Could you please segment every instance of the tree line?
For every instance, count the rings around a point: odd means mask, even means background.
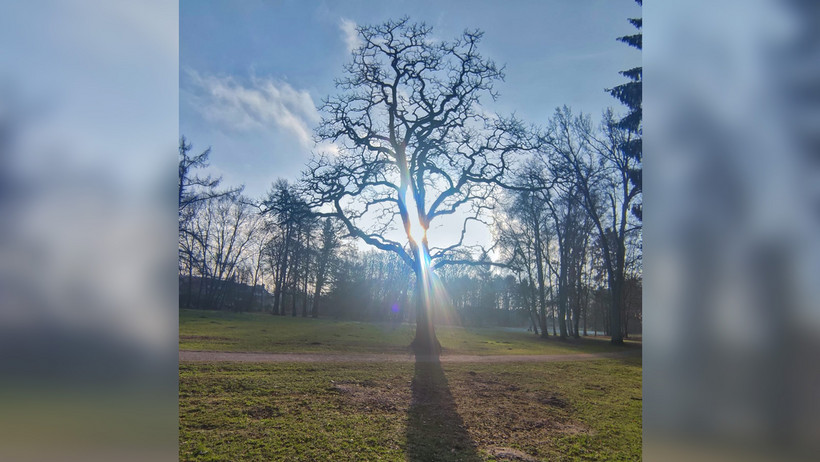
[[[455,265],[442,269],[438,276],[446,290],[455,321],[467,325],[527,326],[538,335],[576,336],[611,332],[610,291],[617,284],[622,333],[638,332],[641,319],[641,247],[640,220],[630,211],[638,194],[628,180],[630,160],[618,147],[629,135],[617,126],[610,110],[596,129],[587,116],[575,115],[566,107],[558,109],[548,125],[549,142],[526,159],[510,187],[495,199],[485,198],[485,205],[492,208],[492,228],[496,259],[505,263],[494,268],[490,265]],[[309,206],[305,191],[284,179],[277,180],[263,198],[252,199],[242,195],[243,187],[220,188],[220,179],[197,176],[197,170],[206,167],[209,150],[191,157],[192,145],[184,138],[180,141],[179,263],[181,307],[239,311],[263,311],[279,315],[319,317],[320,313],[337,318],[402,322],[412,320],[414,275],[398,256],[389,252],[361,249],[338,219],[320,216]]]
[[[337,86],[340,92],[325,99],[317,139],[338,146],[337,154],[316,153],[298,181],[277,180],[263,198],[245,198],[241,188],[220,189],[220,179],[197,176],[197,170],[207,166],[208,150],[194,156],[186,139],[180,141],[179,213],[180,229],[180,304],[187,307],[266,311],[280,315],[318,316],[326,313],[338,316],[401,321],[416,318],[415,351],[436,353],[435,323],[455,319],[460,323],[528,324],[538,335],[579,336],[588,329],[606,332],[618,344],[629,331],[629,321],[640,321],[641,237],[640,67],[621,73],[631,81],[608,90],[631,110],[620,119],[608,108],[597,125],[589,117],[562,106],[543,126],[528,125],[515,117],[489,113],[480,102],[499,97],[492,85],[503,78],[503,68],[478,53],[481,31],[466,31],[451,42],[431,38],[432,27],[402,19],[373,26],[358,26],[361,41]],[[459,221],[460,238],[446,245],[432,246],[428,238],[446,218]],[[475,225],[492,232],[490,244],[469,242]],[[640,48],[640,34],[621,39]],[[364,251],[355,242],[365,244],[374,250]],[[641,20],[630,20],[639,29]]]

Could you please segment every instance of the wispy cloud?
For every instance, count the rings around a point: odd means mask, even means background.
[[[205,118],[226,128],[242,131],[261,130],[277,128],[293,135],[307,149],[313,148],[312,127],[321,120],[313,100],[308,91],[295,89],[287,83],[268,78],[251,77],[249,85],[244,85],[232,77],[203,76],[195,71],[187,71],[196,90],[194,103]]]
[[[340,152],[340,148],[338,144],[332,142],[326,141],[322,141],[315,146],[315,152],[321,154],[328,155],[332,157],[338,156]]]
[[[360,46],[361,42],[358,35],[357,26],[355,22],[345,18],[340,19],[339,27],[343,35],[343,38],[346,44],[348,51],[351,52]]]

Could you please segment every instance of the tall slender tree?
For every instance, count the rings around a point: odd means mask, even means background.
[[[619,72],[630,81],[607,90],[612,95],[629,108],[628,114],[618,121],[619,127],[630,132],[632,136],[625,140],[620,149],[635,162],[628,172],[630,181],[639,193],[642,189],[642,67],[638,66],[631,69]],[[642,18],[631,18],[627,20],[640,32],[635,34],[620,37],[616,40],[642,51]],[[642,200],[632,206],[632,214],[642,221]],[[642,0],[636,0],[637,4],[642,5]]]
[[[263,214],[268,214],[279,231],[275,239],[270,246],[270,254],[275,257],[274,266],[275,279],[274,288],[273,314],[285,315],[284,301],[286,285],[290,285],[292,296],[296,298],[296,260],[295,255],[303,243],[299,241],[305,227],[305,221],[310,219],[311,215],[310,209],[295,187],[286,180],[280,179],[275,182],[263,203]],[[295,300],[292,300],[291,313],[295,315]]]
[[[337,235],[339,230],[335,228],[331,218],[325,218],[322,230],[321,240],[322,246],[317,256],[316,273],[312,311],[312,317],[319,317],[320,297],[328,276],[328,270],[334,250],[339,246],[339,239]]]

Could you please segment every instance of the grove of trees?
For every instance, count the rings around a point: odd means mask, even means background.
[[[610,91],[631,111],[621,118],[608,108],[597,122],[564,106],[539,125],[528,125],[514,117],[491,113],[485,104],[498,97],[493,85],[504,77],[503,68],[479,54],[481,31],[467,31],[450,42],[433,38],[431,27],[404,18],[379,25],[358,27],[361,43],[337,83],[338,93],[325,98],[316,139],[336,144],[339,154],[315,154],[299,180],[276,180],[263,198],[244,197],[241,188],[220,188],[220,180],[198,174],[206,167],[210,150],[192,156],[192,146],[182,137],[179,153],[179,250],[180,306],[204,309],[269,312],[274,315],[317,316],[397,322],[415,321],[416,334],[412,347],[419,354],[438,354],[435,323],[456,322],[468,325],[526,326],[541,336],[611,335],[613,344],[640,330],[641,299],[640,67],[622,73],[631,81]],[[456,229],[454,241],[442,243],[440,222]],[[487,243],[470,238],[482,227],[491,237]]]

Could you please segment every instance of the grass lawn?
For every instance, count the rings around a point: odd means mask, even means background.
[[[641,456],[641,359],[632,355],[628,358],[585,361],[510,363],[485,362],[463,363],[414,362],[326,363],[181,363],[179,381],[179,448],[181,460],[216,461],[273,460],[346,461],[362,460],[457,461],[514,460],[525,461],[582,460],[639,460]],[[304,353],[406,353],[415,326],[379,324],[205,311],[180,310],[180,349]],[[614,348],[604,339],[546,340],[522,331],[441,326],[436,329],[445,353],[474,355],[557,354],[637,350],[639,343]]]
[[[622,360],[608,359],[584,362],[439,364],[435,363],[332,363],[318,364],[292,363],[263,364],[201,363],[180,365],[180,459],[208,461],[273,460],[348,461],[361,460],[409,461],[550,460],[641,460],[641,359],[631,358]]]
[[[179,349],[184,350],[239,351],[252,352],[351,353],[407,353],[407,347],[413,339],[415,326],[408,324],[393,325],[269,315],[265,313],[234,313],[210,311],[180,310],[179,327]],[[617,351],[634,348],[640,345],[629,341],[624,347],[614,347],[604,338],[585,338],[578,340],[541,339],[530,333],[522,331],[446,326],[438,326],[437,335],[445,354],[497,355],[504,354],[560,354]]]

